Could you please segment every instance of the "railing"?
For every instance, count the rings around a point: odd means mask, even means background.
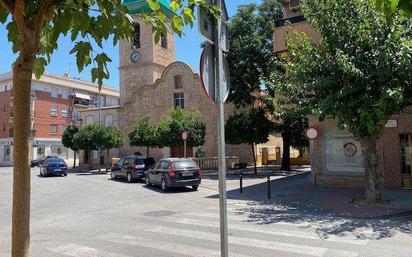
[[[219,166],[219,161],[217,157],[212,157],[214,158],[192,158],[192,159],[201,169],[206,170],[217,170]],[[235,165],[234,164],[239,162],[239,161],[238,157],[226,157],[226,164],[227,168],[231,168]]]

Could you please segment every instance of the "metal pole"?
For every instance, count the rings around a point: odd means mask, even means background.
[[[98,117],[99,127],[101,124],[101,102],[100,104],[101,98],[101,93],[99,89],[98,100]],[[99,151],[98,162],[99,163],[98,166],[98,171],[101,172],[101,147],[99,147]]]
[[[227,212],[226,182],[226,166],[225,149],[224,110],[224,99],[222,87],[223,83],[222,82],[223,76],[222,72],[221,67],[223,67],[222,62],[223,54],[222,50],[220,46],[221,30],[221,21],[222,20],[218,19],[217,23],[217,30],[215,30],[215,59],[216,93],[218,105],[218,142],[219,164],[219,198],[220,220],[220,233],[221,253],[221,257],[229,257],[228,250],[228,235]],[[215,0],[216,5],[222,10],[222,4],[221,0]]]
[[[188,157],[187,156],[187,144],[185,139],[184,141],[184,158]]]
[[[271,199],[271,185],[270,176],[267,176],[267,199]]]
[[[243,193],[243,174],[240,174],[240,193]]]

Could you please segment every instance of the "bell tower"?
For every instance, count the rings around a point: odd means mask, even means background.
[[[166,32],[162,37],[159,43],[155,43],[153,30],[151,26],[143,22],[141,15],[142,12],[148,12],[151,10],[146,1],[147,0],[125,0],[123,4],[127,7],[128,13],[132,16],[134,23],[134,33],[132,42],[125,40],[120,41],[119,48],[120,68],[120,102],[121,106],[130,101],[130,97],[141,87],[147,85],[151,85],[159,78],[166,67],[175,61],[175,48],[174,33],[170,31]],[[161,11],[169,18],[175,14],[170,9],[170,4],[168,0],[160,0]]]

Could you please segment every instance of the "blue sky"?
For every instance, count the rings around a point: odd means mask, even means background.
[[[69,54],[69,52],[73,46],[73,44],[68,38],[61,38],[59,41],[59,48],[52,58],[52,62],[46,67],[46,71],[50,73],[61,74],[68,73],[69,69],[71,77],[78,77],[84,80],[91,81],[90,71],[90,67],[85,69],[82,73],[78,74],[75,57]],[[176,59],[188,63],[197,71],[199,70],[199,60],[201,52],[200,47],[202,40],[201,36],[198,34],[197,25],[196,23],[193,28],[187,27],[185,30],[185,34],[182,38],[176,37]],[[0,25],[0,55],[1,59],[0,64],[0,73],[10,72],[11,66],[16,57],[11,50],[11,46],[7,39],[7,31],[4,25]],[[118,55],[118,46],[113,46],[111,42],[104,43],[104,50],[112,60],[109,66],[111,77],[104,83],[117,88],[119,87],[119,75],[118,68],[119,64]],[[260,3],[262,0],[226,0],[228,11],[230,16],[235,15],[238,6],[250,3]]]

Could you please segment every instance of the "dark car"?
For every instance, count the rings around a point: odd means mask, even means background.
[[[59,175],[67,176],[68,170],[68,168],[66,162],[61,158],[56,157],[58,158],[45,158],[43,162],[40,167],[40,176],[44,176]]]
[[[53,158],[51,159],[60,158],[57,156],[48,156],[44,157],[40,157],[36,159],[31,161],[31,167],[36,167],[36,166],[40,167],[46,159],[48,159]]]
[[[154,164],[154,160],[151,158],[145,158],[141,156],[128,156],[124,157],[112,166],[111,171],[111,179],[116,180],[114,179],[121,178],[126,179],[130,183],[136,180],[141,180],[145,178],[145,172],[151,168],[152,168]]]
[[[150,170],[146,173],[146,182],[147,186],[156,185],[161,186],[162,190],[166,191],[170,188],[191,186],[196,192],[201,182],[201,171],[195,162],[189,159],[183,159],[169,158],[160,160],[154,168]]]

